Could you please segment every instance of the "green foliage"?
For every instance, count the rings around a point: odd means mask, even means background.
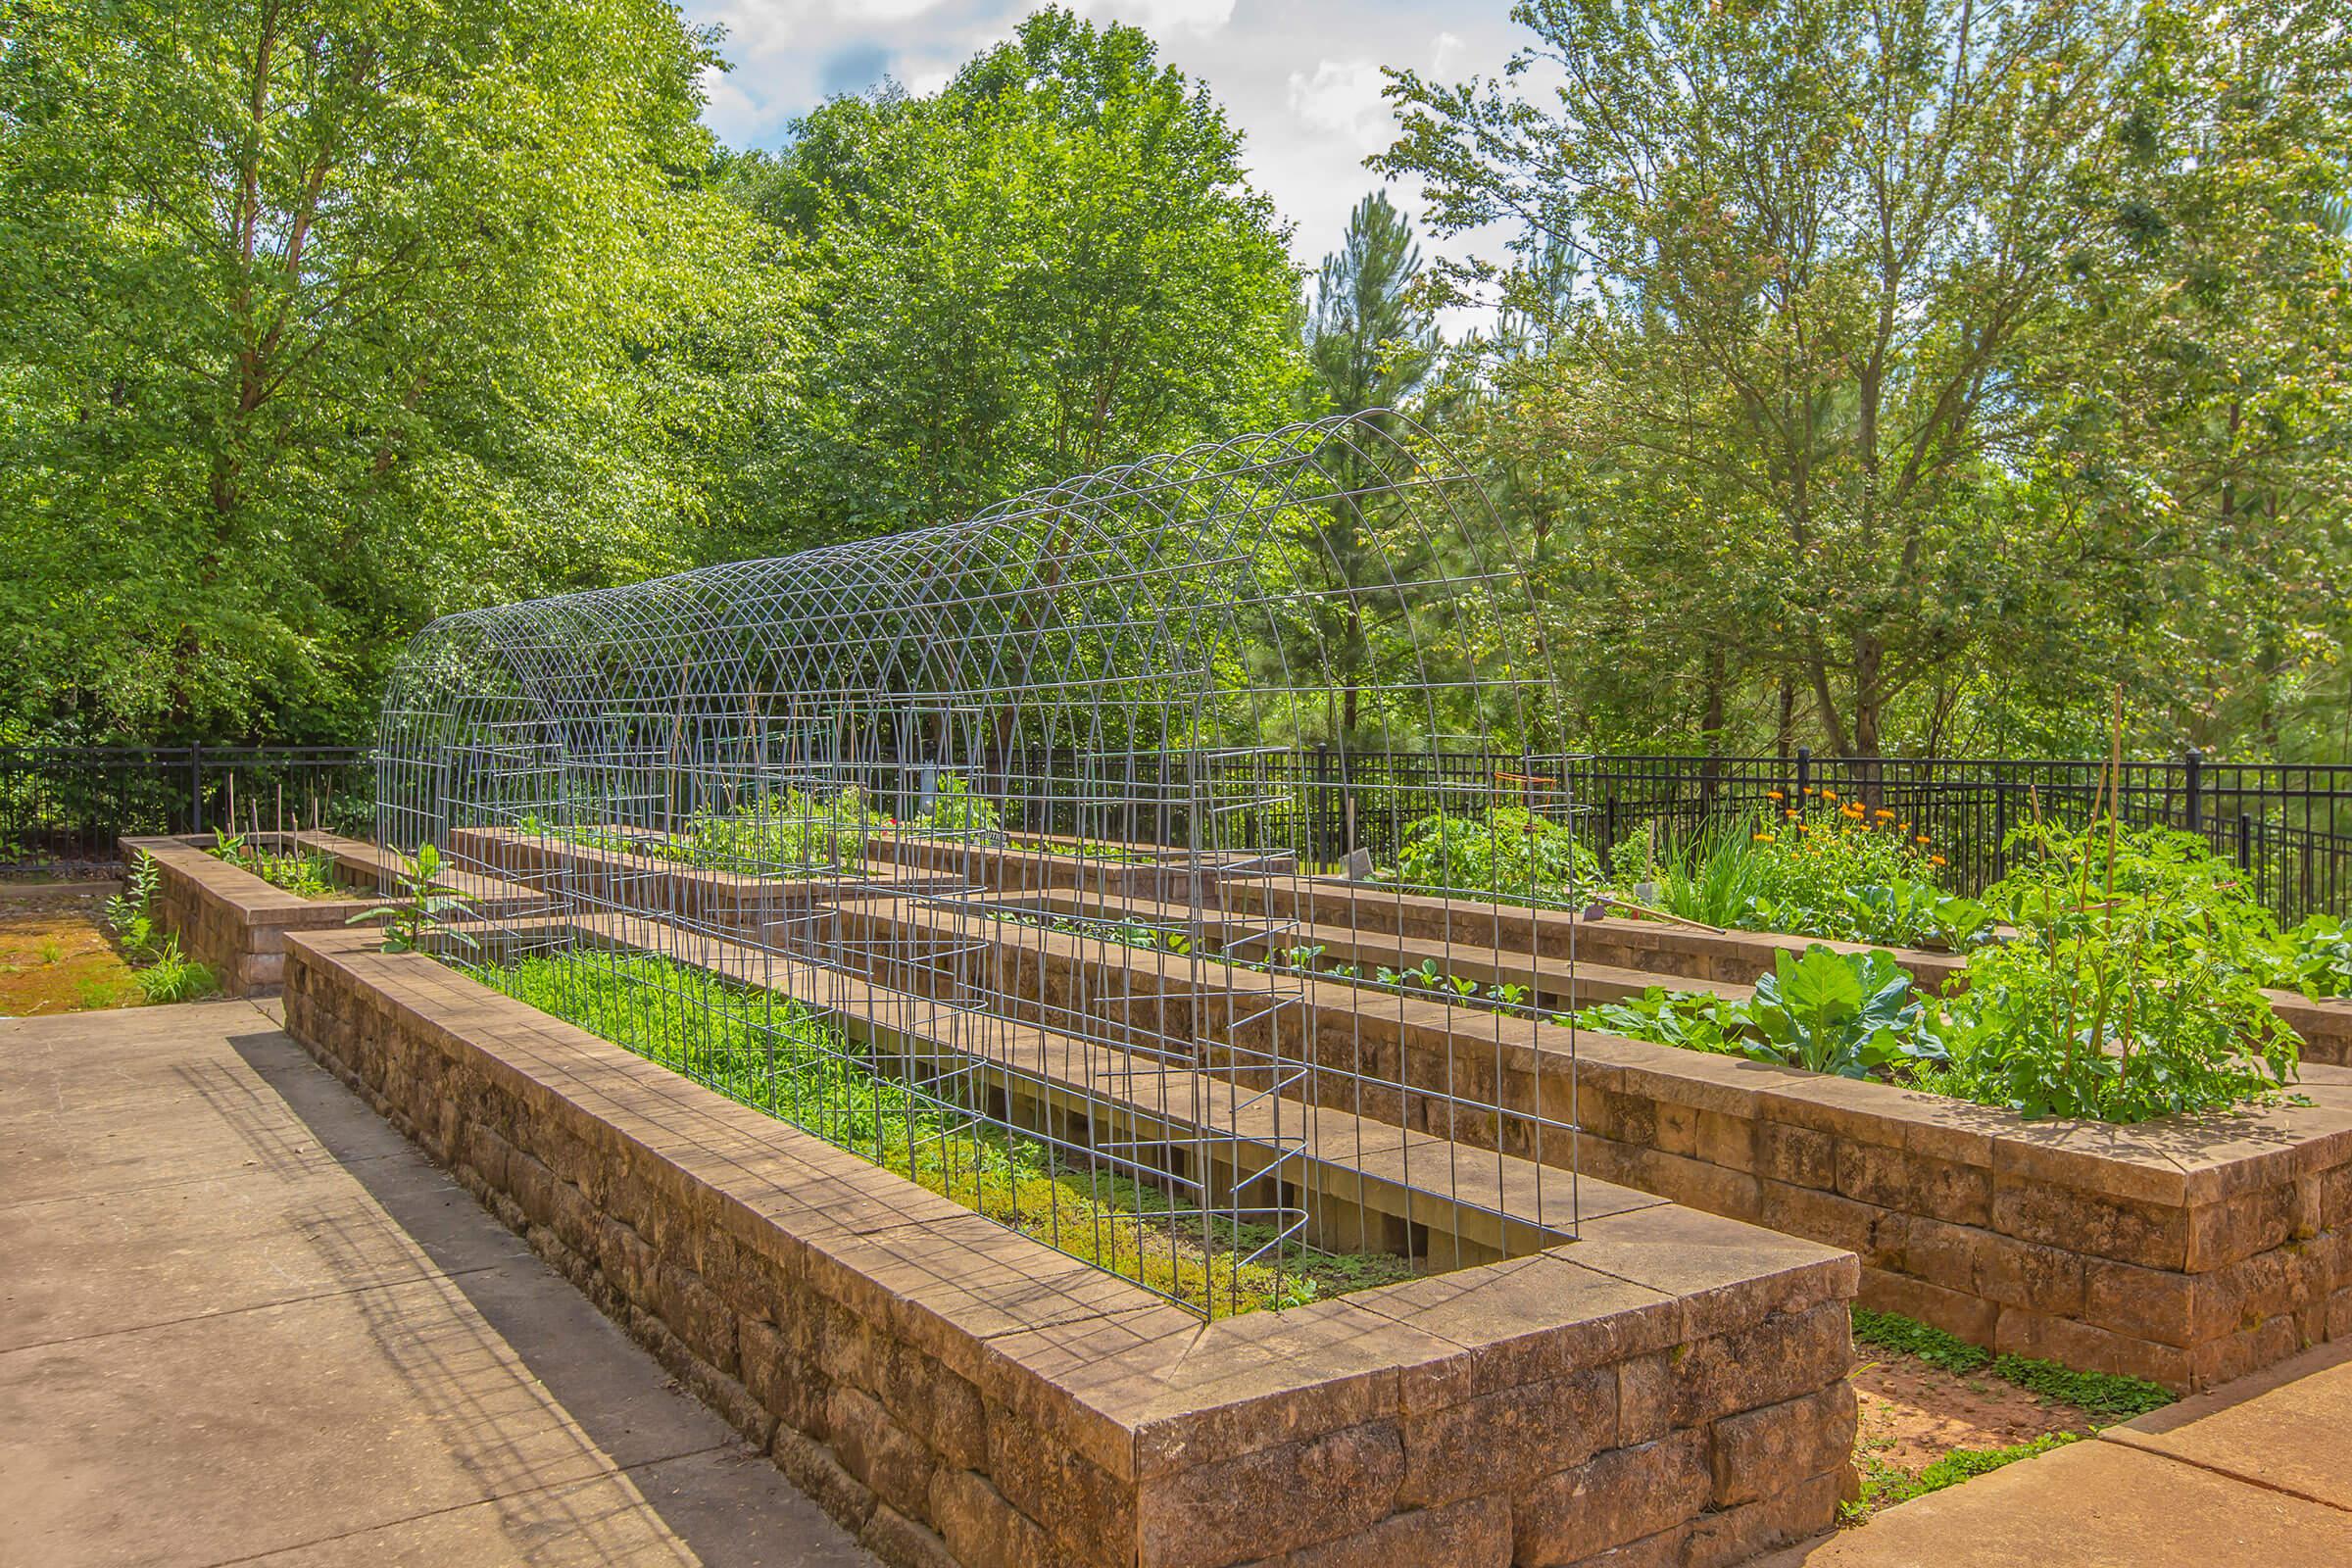
[[[187,957],[182,952],[176,935],[165,938],[159,946],[150,944],[143,949],[144,963],[133,971],[133,979],[147,1004],[165,1004],[195,1000],[214,994],[219,988],[218,979],[206,964]]]
[[[772,992],[733,985],[701,970],[653,956],[571,952],[470,971],[485,983],[842,1147],[1017,1230],[1219,1315],[1312,1299],[1326,1281],[1341,1289],[1390,1282],[1401,1269],[1378,1258],[1343,1259],[1292,1248],[1279,1284],[1269,1263],[1237,1259],[1273,1238],[1221,1234],[1212,1248],[1198,1227],[1166,1219],[1166,1197],[1138,1183],[1060,1165],[1048,1144],[992,1130],[974,1133],[965,1117],[866,1065],[857,1048],[796,1001]]]
[[[643,351],[683,322],[762,295],[739,275],[750,225],[692,176],[711,156],[698,118],[710,44],[661,0],[458,0],[421,10],[352,1],[30,2],[11,8],[0,66],[0,710],[58,736],[348,738],[371,723],[379,676],[407,631],[437,611],[580,581],[615,581],[679,562],[678,538],[698,510],[670,445],[673,397]]]
[[[1993,916],[1986,905],[1950,894],[1936,884],[1943,862],[1906,821],[1837,799],[1834,794],[1768,817],[1712,826],[1688,847],[1669,844],[1660,852],[1644,838],[1626,858],[1657,885],[1660,905],[1668,912],[1706,924],[1851,941],[1964,950],[1990,938]]]
[[[1855,1307],[1852,1314],[1856,1343],[1905,1353],[1958,1376],[1985,1372],[2040,1395],[2104,1418],[2127,1419],[2173,1403],[2175,1396],[2159,1385],[2124,1375],[2075,1371],[2056,1362],[2007,1353],[1995,1354],[1944,1331],[1903,1315]]]
[[[1597,881],[1597,863],[1592,852],[1578,843],[1572,828],[1520,807],[1496,806],[1482,820],[1440,813],[1415,820],[1404,832],[1393,880],[1415,889],[1481,896],[1512,902],[1570,903]]]
[[[942,773],[935,779],[930,808],[901,824],[901,830],[924,836],[989,843],[1004,843],[1004,827],[997,804],[973,790],[965,779],[955,773]],[[1088,852],[1084,846],[1066,847],[1074,853],[1105,853],[1100,850]]]
[[[1861,1497],[1841,1506],[1841,1516],[1856,1521],[1875,1511],[1930,1494],[2082,1440],[2086,1434],[2061,1432],[2045,1434],[2023,1443],[1990,1449],[1953,1448],[1910,1476],[1871,1460],[1865,1463]]]
[[[153,944],[152,903],[160,889],[161,869],[151,856],[136,852],[126,866],[124,892],[108,898],[104,906],[105,920],[125,954],[134,961],[147,955]]]
[[[334,861],[324,855],[303,851],[273,852],[251,848],[245,835],[216,830],[212,855],[277,887],[307,899],[339,898],[343,892],[334,879]]]
[[[1944,1035],[1951,1060],[1931,1086],[2032,1117],[2077,1116],[2123,1122],[2219,1109],[2282,1089],[2294,1079],[2299,1044],[2263,996],[2254,963],[2269,934],[2268,916],[2242,897],[2225,868],[2187,835],[2122,829],[2110,823],[2082,831],[2031,825],[2012,836],[2013,870],[1988,896],[2015,934],[1969,956],[1965,988],[1946,1007]]]
[[[1585,1026],[1688,1049],[1734,1054],[1849,1077],[1907,1076],[1922,1065],[1939,1062],[1944,1054],[1924,1000],[1913,993],[1911,977],[1883,953],[1841,954],[1816,944],[1799,956],[1780,952],[1774,971],[1760,978],[1750,1001],[1735,1002],[1706,993],[1674,994],[1654,987],[1636,1000],[1589,1006],[1576,1019]]]
[[[794,876],[818,874],[862,875],[866,840],[880,824],[859,789],[851,785],[824,796],[792,788],[780,796],[768,795],[731,810],[700,812],[690,817],[675,839],[656,847],[653,853],[699,866],[747,874]]]
[[[403,863],[395,878],[399,891],[397,898],[354,913],[346,922],[347,926],[380,921],[385,925],[383,950],[392,953],[415,951],[422,946],[428,931],[470,949],[477,946],[469,935],[449,925],[446,917],[473,901],[473,896],[441,881],[442,858],[436,846],[427,842]]]
[[[2331,916],[2316,915],[2276,939],[2262,972],[2265,983],[2301,992],[2308,999],[2352,996],[2352,923]]]
[[[783,152],[734,159],[728,187],[786,241],[785,261],[807,287],[806,340],[792,381],[729,487],[746,555],[960,516],[1027,487],[1105,464],[1284,421],[1304,378],[1294,320],[1297,281],[1281,222],[1241,163],[1241,138],[1206,89],[1161,62],[1145,32],[1050,9],[1027,18],[1015,37],[972,61],[936,94],[837,97],[800,121]]]

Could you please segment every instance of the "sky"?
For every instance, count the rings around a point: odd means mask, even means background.
[[[1395,122],[1381,94],[1383,64],[1407,68],[1450,81],[1498,73],[1520,37],[1508,19],[1508,0],[1410,4],[1393,0],[1075,0],[1070,8],[1092,19],[1140,24],[1159,42],[1162,59],[1207,84],[1247,138],[1244,155],[1255,182],[1294,224],[1293,255],[1307,268],[1338,247],[1353,204],[1382,181],[1361,161],[1391,141]],[[706,121],[732,147],[775,146],[793,118],[837,93],[864,91],[888,77],[918,94],[936,90],[969,57],[1010,36],[1033,5],[995,0],[680,0],[689,19],[726,28],[720,48],[733,70],[710,79]],[[1439,242],[1423,237],[1425,253],[1466,255],[1477,247],[1478,235]],[[1410,184],[1389,184],[1390,199],[1418,221],[1419,190]]]

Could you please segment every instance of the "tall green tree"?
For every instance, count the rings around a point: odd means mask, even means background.
[[[1398,407],[1422,388],[1441,347],[1433,318],[1412,289],[1422,270],[1422,257],[1408,221],[1394,208],[1385,191],[1376,190],[1360,200],[1351,213],[1341,250],[1326,255],[1317,273],[1313,306],[1304,325],[1307,352],[1324,409],[1339,414]]]
[[[1671,599],[1689,647],[1724,663],[1690,675],[1712,685],[1735,671],[1801,698],[1821,738],[1840,753],[1879,755],[1894,714],[1934,708],[1981,657],[2020,674],[2094,667],[2139,639],[2165,597],[2151,564],[2181,548],[2151,452],[2169,415],[2142,394],[2149,328],[2180,282],[2134,229],[2151,195],[2193,176],[2195,150],[2142,120],[2157,45],[2191,47],[2166,10],[2107,0],[1795,0],[1701,7],[1556,0],[1519,10],[1535,36],[1502,80],[1449,86],[1393,73],[1405,134],[1375,167],[1424,181],[1436,227],[1514,226],[1504,258],[1437,270],[1445,294],[1551,316],[1544,353],[1501,371],[1519,424],[1579,458],[1595,547],[1642,571],[1616,581],[1659,613]],[[2317,7],[2236,7],[2159,118],[2177,127],[2226,113],[2247,86],[2244,25],[2279,28],[2290,52],[2328,44]],[[2208,268],[2280,226],[2253,196],[2259,158],[2237,157],[2193,225]],[[1576,260],[1580,285],[1564,304],[1546,305],[1540,264],[1563,250]],[[1606,607],[1638,634],[1632,600]]]
[[[729,183],[748,209],[791,237],[811,296],[800,399],[766,425],[763,440],[789,483],[740,498],[744,546],[771,550],[960,515],[1022,488],[1113,462],[1280,420],[1303,376],[1292,313],[1298,272],[1287,257],[1287,230],[1243,169],[1241,137],[1206,89],[1159,61],[1147,34],[1047,9],[1025,21],[1015,39],[974,60],[934,97],[887,93],[834,100],[800,122],[783,153],[739,161]]]
[[[697,120],[710,44],[661,0],[456,0],[423,11],[356,0],[19,0],[0,50],[0,704],[24,730],[174,738],[349,735],[365,728],[386,644],[448,605],[643,573],[679,559],[675,527],[695,510],[667,467],[639,355],[737,273],[743,225],[729,205],[693,189],[711,145]]]
[[[1335,710],[1322,721],[1331,739],[1355,739],[1364,729],[1363,696],[1386,664],[1395,684],[1409,690],[1432,672],[1418,667],[1416,641],[1404,623],[1408,609],[1395,582],[1428,570],[1431,541],[1406,538],[1357,493],[1372,488],[1378,459],[1358,465],[1342,453],[1333,464],[1340,494],[1295,541],[1299,578],[1316,589],[1295,642],[1312,642],[1292,654],[1333,684]],[[1354,206],[1340,249],[1323,257],[1303,326],[1313,409],[1318,414],[1372,414],[1375,426],[1395,428],[1389,414],[1416,396],[1437,359],[1441,343],[1433,320],[1413,290],[1423,265],[1410,225],[1382,191],[1375,189]],[[1385,715],[1409,722],[1410,714]]]

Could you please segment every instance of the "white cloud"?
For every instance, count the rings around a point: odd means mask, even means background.
[[[1329,132],[1353,142],[1365,155],[1385,149],[1393,141],[1396,123],[1390,106],[1382,96],[1384,81],[1378,63],[1367,60],[1343,62],[1326,60],[1319,62],[1311,76],[1297,72],[1290,74],[1288,98],[1291,111],[1309,128]]]
[[[1443,80],[1498,73],[1520,38],[1501,0],[1471,7],[1376,0],[1076,0],[1076,8],[1098,23],[1115,21],[1142,25],[1159,41],[1163,59],[1207,84],[1245,138],[1244,158],[1252,179],[1294,225],[1293,258],[1306,268],[1337,248],[1351,206],[1381,181],[1362,162],[1388,145],[1395,123],[1381,93],[1381,64],[1416,67]],[[730,145],[775,145],[795,118],[835,92],[866,90],[887,75],[916,92],[935,91],[971,55],[1009,37],[1037,0],[681,0],[689,19],[728,28],[720,49],[736,68],[711,83],[707,121]],[[1492,236],[1422,237],[1425,253],[1466,255]],[[1391,199],[1411,216],[1420,205],[1418,188],[1391,183]],[[1476,319],[1475,313],[1448,313],[1446,329],[1457,333]]]

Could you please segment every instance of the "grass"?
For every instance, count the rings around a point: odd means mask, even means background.
[[[1269,1230],[1172,1217],[1168,1198],[1146,1184],[1064,1163],[1045,1143],[985,1126],[860,1065],[839,1034],[799,1003],[771,991],[738,985],[662,957],[572,952],[469,971],[492,987],[846,1149],[1023,1234],[1218,1317],[1290,1303],[1402,1277],[1404,1262],[1286,1248],[1280,1268],[1239,1259],[1273,1240]]]
[[[1860,1496],[1840,1506],[1841,1517],[1852,1523],[1885,1508],[1935,1492],[2087,1437],[2084,1433],[2051,1433],[2025,1443],[1991,1449],[1954,1448],[1915,1473],[1905,1472],[1862,1454]]]
[[[2175,1396],[2157,1384],[2123,1375],[2077,1371],[2054,1362],[2006,1353],[1996,1354],[1932,1326],[1898,1314],[1856,1308],[1852,1311],[1856,1343],[1909,1354],[1959,1377],[1984,1372],[2044,1397],[2075,1406],[2090,1414],[2120,1420],[2143,1414],[2174,1402]]]

